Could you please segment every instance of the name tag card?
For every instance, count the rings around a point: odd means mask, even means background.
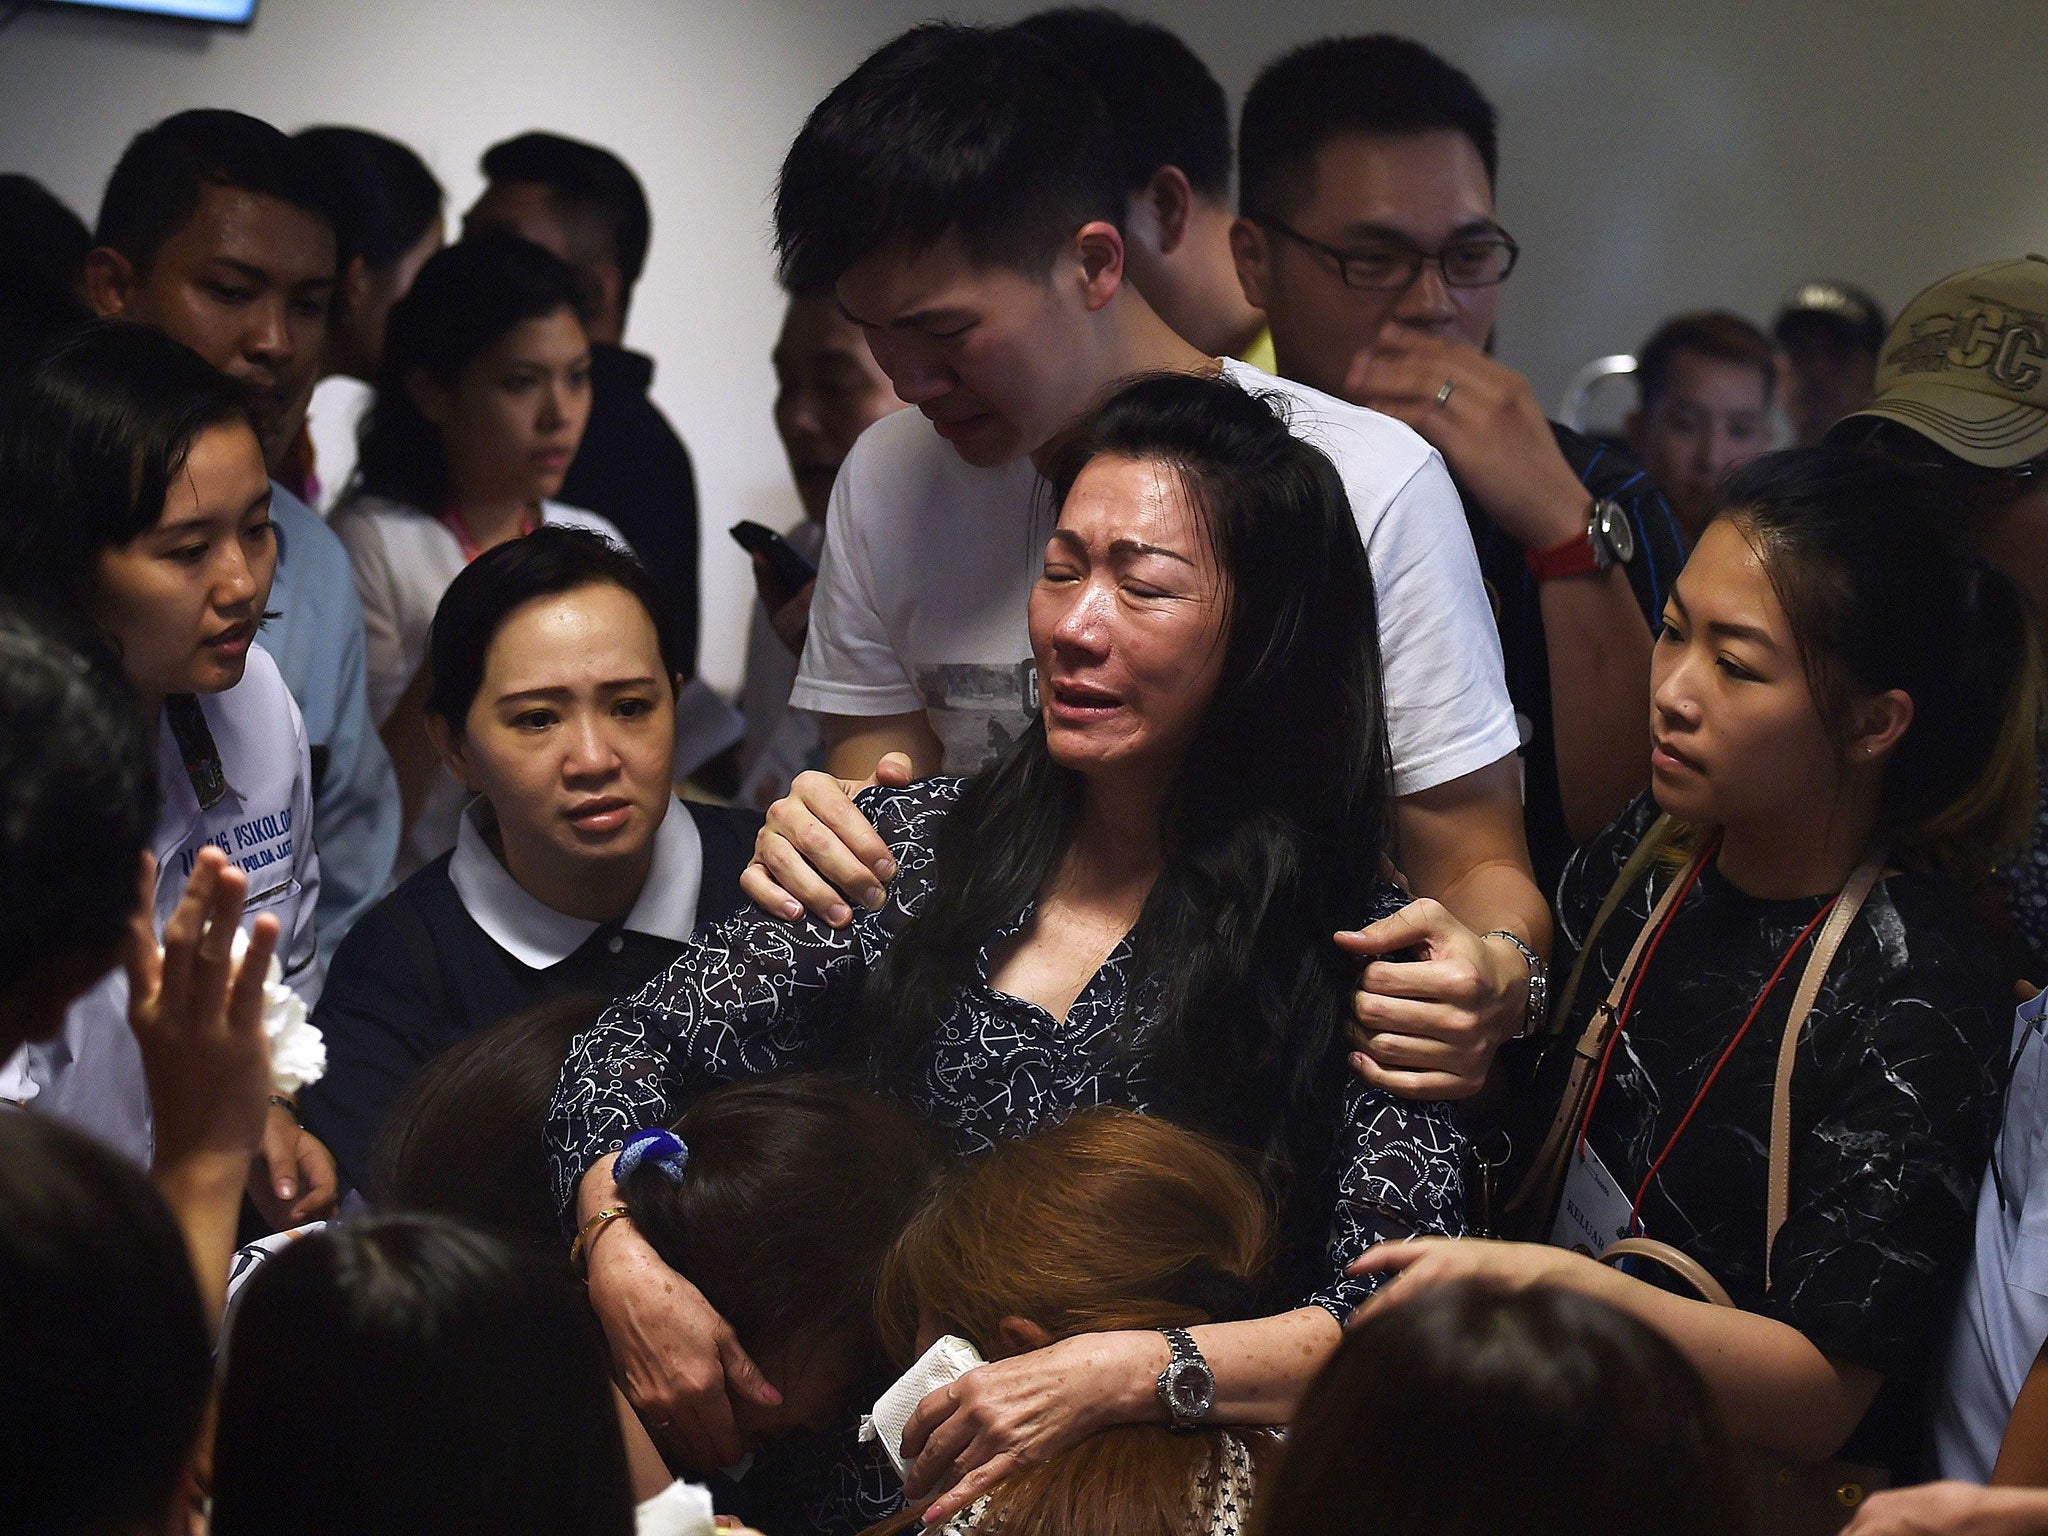
[[[1548,1242],[1596,1258],[1615,1242],[1631,1235],[1631,1199],[1622,1192],[1589,1143],[1571,1153],[1558,1211]]]

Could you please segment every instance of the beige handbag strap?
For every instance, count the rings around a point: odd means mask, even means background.
[[[1688,878],[1710,849],[1704,844],[1666,887],[1639,931],[1604,1001],[1595,1009],[1577,1043],[1568,1084],[1557,1113],[1527,1177],[1509,1202],[1508,1209],[1523,1209],[1540,1194],[1547,1205],[1565,1161],[1573,1131],[1590,1091],[1589,1082],[1649,941],[1689,882]],[[1643,864],[1632,857],[1588,934],[1571,980],[1574,987],[1601,921],[1612,910]],[[1661,818],[1656,827],[1662,827],[1669,818]]]
[[[1885,857],[1881,852],[1870,855],[1851,874],[1823,926],[1801,978],[1780,1044],[1774,1087],[1769,1158],[1764,1283],[1767,1293],[1771,1284],[1770,1256],[1777,1234],[1788,1218],[1790,1194],[1791,1086],[1798,1042],[1836,953],[1884,869]]]
[[[1596,941],[1636,880],[1681,826],[1672,816],[1660,815],[1644,833],[1604,897],[1587,931],[1562,990],[1550,998],[1549,1031],[1553,1033],[1561,1029],[1568,1016]]]
[[[1698,1261],[1670,1244],[1645,1237],[1629,1237],[1617,1241],[1598,1255],[1598,1262],[1613,1266],[1630,1257],[1638,1257],[1661,1264],[1685,1281],[1706,1301],[1716,1306],[1733,1308],[1735,1304],[1727,1291]]]

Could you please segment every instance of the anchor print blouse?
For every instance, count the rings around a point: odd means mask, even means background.
[[[902,790],[870,788],[858,800],[900,866],[884,908],[836,932],[810,920],[793,924],[756,912],[742,913],[688,948],[667,971],[612,1008],[573,1048],[553,1104],[550,1131],[558,1204],[571,1212],[580,1175],[638,1127],[669,1123],[692,1097],[725,1081],[818,1063],[839,1001],[851,995],[928,893],[936,828],[958,797],[964,780],[934,777]],[[949,1133],[956,1152],[972,1155],[1085,1107],[1116,1104],[1145,1112],[1162,1100],[1142,1046],[1153,989],[1131,973],[1130,941],[1120,942],[1062,1020],[988,986],[988,952],[1030,921],[1029,905],[983,946],[978,977],[943,1020],[913,1079],[910,1107]],[[1380,1277],[1347,1278],[1343,1267],[1373,1243],[1420,1233],[1458,1235],[1464,1231],[1463,1138],[1446,1106],[1402,1101],[1365,1086],[1347,1075],[1325,1252],[1290,1268],[1320,1276],[1301,1304],[1322,1305],[1341,1321],[1376,1288]],[[1395,910],[1404,898],[1388,884],[1366,921]],[[1128,1041],[1125,1005],[1134,988],[1138,1041]]]

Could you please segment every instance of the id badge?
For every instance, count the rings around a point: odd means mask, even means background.
[[[1548,1241],[1552,1244],[1596,1258],[1616,1242],[1631,1235],[1631,1203],[1587,1142],[1570,1153],[1559,1209]]]

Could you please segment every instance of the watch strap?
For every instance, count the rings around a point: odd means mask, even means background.
[[[1193,1365],[1208,1373],[1207,1363],[1189,1332],[1182,1328],[1163,1328],[1159,1330],[1169,1344],[1171,1359],[1159,1377],[1157,1385],[1158,1395],[1167,1412],[1169,1427],[1178,1432],[1196,1428],[1205,1416],[1189,1417],[1180,1411],[1173,1388],[1174,1380],[1182,1367]]]
[[[1592,533],[1588,531],[1547,549],[1525,551],[1525,564],[1532,575],[1539,581],[1597,574],[1603,569]]]

